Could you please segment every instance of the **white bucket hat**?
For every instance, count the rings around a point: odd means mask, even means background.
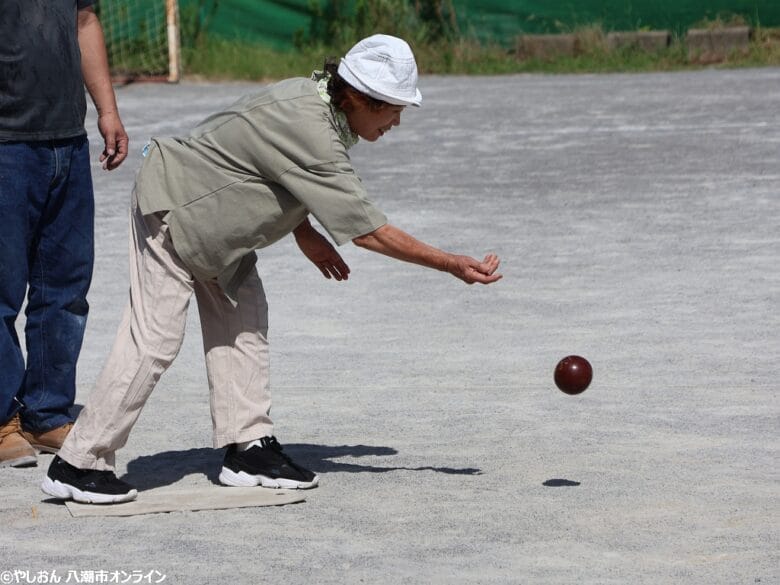
[[[359,41],[341,60],[338,69],[339,75],[353,88],[373,98],[395,105],[406,105],[420,106],[422,99],[421,93],[417,88],[418,74],[415,58],[408,44],[401,39],[389,35],[377,34]]]

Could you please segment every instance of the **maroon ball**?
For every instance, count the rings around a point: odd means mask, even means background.
[[[557,387],[563,392],[567,394],[574,395],[579,394],[586,390],[592,379],[592,368],[589,362],[585,358],[575,355],[571,355],[560,360],[555,369],[554,376],[554,380]]]

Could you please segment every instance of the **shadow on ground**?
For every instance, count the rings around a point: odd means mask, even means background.
[[[225,449],[196,448],[187,450],[161,452],[153,455],[138,457],[127,464],[127,473],[121,478],[141,490],[151,489],[173,484],[190,474],[205,474],[212,483],[217,484]],[[347,457],[353,458],[393,456],[399,452],[394,448],[381,446],[353,445],[332,446],[308,444],[290,444],[285,446],[285,452],[298,463],[318,473],[383,473],[402,470],[409,471],[430,471],[438,473],[461,475],[480,475],[482,470],[475,468],[456,468],[436,466],[381,466],[339,461],[334,460]]]
[[[579,481],[572,480],[560,478],[555,478],[544,481],[542,485],[549,487],[575,487],[581,485]]]

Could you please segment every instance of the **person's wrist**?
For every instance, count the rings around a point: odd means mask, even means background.
[[[453,269],[455,265],[455,257],[451,254],[446,254],[443,262],[440,268],[440,270],[448,273],[453,274]]]

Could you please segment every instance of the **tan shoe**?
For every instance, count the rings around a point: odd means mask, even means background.
[[[74,423],[70,422],[58,427],[44,432],[32,431],[22,431],[22,435],[29,443],[32,447],[40,452],[56,454],[64,442]]]
[[[22,434],[20,421],[18,414],[7,422],[0,426],[0,467],[19,467],[35,465],[37,461],[36,452]]]

